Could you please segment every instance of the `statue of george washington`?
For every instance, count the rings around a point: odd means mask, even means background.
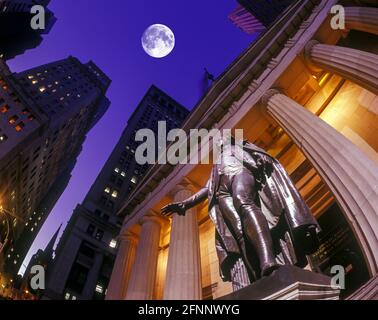
[[[246,140],[237,141],[232,137],[220,139],[218,146],[220,150],[218,159],[213,166],[210,178],[205,187],[191,197],[183,201],[169,204],[161,209],[163,215],[169,216],[175,213],[179,215],[185,215],[186,210],[207,199],[209,214],[216,228],[216,248],[220,266],[220,273],[223,281],[232,281],[234,291],[246,286],[262,277],[269,275],[281,265],[290,264],[303,267],[307,264],[306,255],[314,253],[318,246],[318,236],[319,226],[304,201],[280,163],[263,150]]]

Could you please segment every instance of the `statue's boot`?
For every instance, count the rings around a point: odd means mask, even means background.
[[[243,222],[244,231],[248,239],[252,244],[258,256],[260,265],[261,273],[261,277],[269,275],[280,266],[276,262],[275,257],[273,251],[273,243],[271,235],[267,221],[260,208],[255,205],[242,205],[241,207]]]

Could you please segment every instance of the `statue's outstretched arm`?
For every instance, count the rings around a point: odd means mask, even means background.
[[[166,216],[170,216],[174,213],[176,213],[180,215],[185,215],[186,210],[187,210],[193,207],[207,199],[208,195],[208,187],[206,186],[198,191],[197,193],[187,199],[182,201],[183,202],[174,202],[167,205],[162,208],[161,211],[162,215]]]

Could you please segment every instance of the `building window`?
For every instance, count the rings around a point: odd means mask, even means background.
[[[98,229],[95,236],[95,239],[100,241],[101,240],[102,240],[104,233],[104,231],[100,229]]]
[[[22,131],[22,130],[24,127],[25,126],[23,122],[22,121],[18,123],[15,127],[15,129],[17,132]]]
[[[105,193],[110,193],[110,188],[108,187],[107,186],[104,190]]]
[[[117,173],[119,173],[120,169],[118,167],[113,170]]]
[[[132,183],[136,184],[137,182],[137,177],[135,176],[133,176],[131,180]]]
[[[101,285],[97,284],[95,290],[95,291],[99,293],[103,293],[103,287]]]
[[[113,198],[117,198],[118,194],[119,193],[115,190],[114,190],[111,195]]]
[[[8,121],[10,124],[15,124],[18,119],[19,119],[18,116],[14,115],[15,116],[10,117]]]
[[[93,234],[95,230],[95,226],[91,224],[89,224],[89,227],[88,225],[86,233],[90,235],[94,235]]]
[[[114,248],[116,247],[117,243],[118,242],[114,239],[112,239],[109,244],[109,247]]]
[[[0,142],[3,142],[7,140],[9,138],[4,134],[0,134]]]
[[[1,113],[5,113],[9,111],[9,109],[10,109],[8,105],[5,105],[1,107],[0,111]]]

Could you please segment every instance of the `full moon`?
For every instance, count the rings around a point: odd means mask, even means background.
[[[143,48],[148,55],[155,58],[162,58],[168,55],[173,50],[175,43],[175,39],[174,34],[171,29],[164,25],[160,24],[155,24],[148,27],[143,34],[141,41]]]

